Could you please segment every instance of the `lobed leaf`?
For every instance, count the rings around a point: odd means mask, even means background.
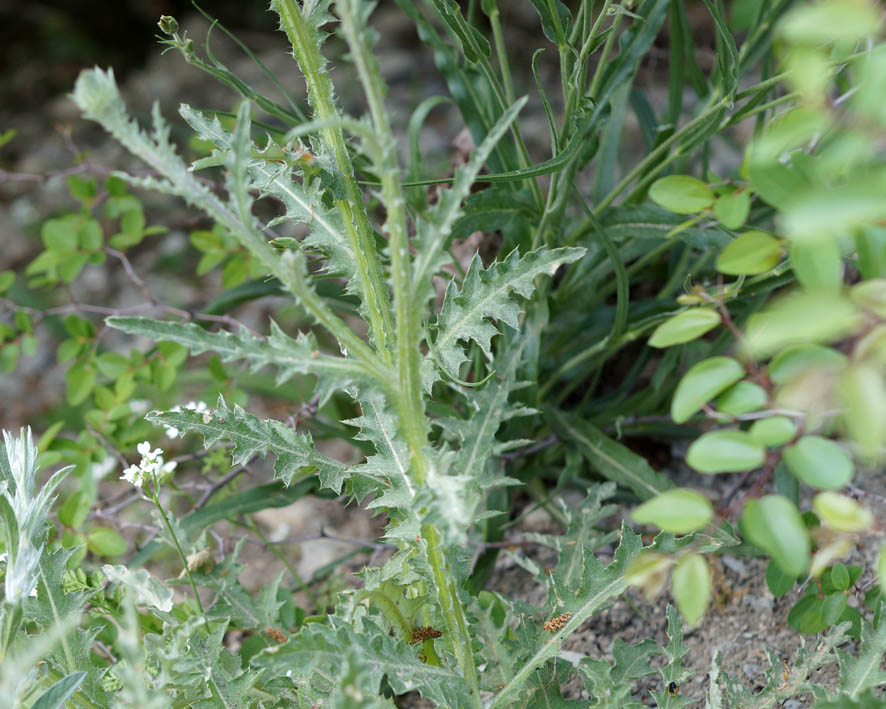
[[[221,440],[235,443],[232,458],[234,465],[245,465],[255,456],[264,457],[269,451],[277,457],[274,468],[276,477],[288,485],[303,477],[316,473],[322,486],[339,493],[347,474],[345,465],[318,453],[315,449],[310,434],[297,432],[283,423],[274,419],[263,420],[243,410],[239,405],[229,408],[223,398],[219,397],[217,408],[210,412],[199,413],[191,410],[156,412],[149,413],[146,417],[151,422],[185,431],[195,431],[202,434],[206,448]]]
[[[460,290],[453,280],[449,285],[435,325],[437,333],[433,346],[440,365],[446,373],[457,378],[460,366],[467,358],[459,341],[474,341],[491,360],[491,338],[500,331],[489,320],[499,320],[516,329],[521,309],[514,296],[529,298],[535,289],[536,278],[541,275],[553,275],[562,264],[573,262],[582,256],[584,248],[565,248],[532,251],[522,256],[515,250],[508,256],[484,269],[479,256],[475,256],[468,269]],[[423,368],[423,384],[427,390],[440,378],[431,358],[426,359]]]
[[[143,336],[156,341],[167,341],[186,346],[194,356],[209,351],[217,353],[223,361],[246,360],[253,371],[272,366],[278,368],[277,383],[281,384],[297,374],[317,375],[321,403],[325,402],[335,389],[347,389],[357,382],[368,380],[368,375],[363,366],[354,359],[321,354],[315,334],[300,332],[295,339],[283,332],[275,322],[271,320],[271,332],[267,339],[244,330],[237,334],[226,331],[209,332],[196,323],[161,321],[140,317],[111,316],[105,321],[109,326],[130,334]]]

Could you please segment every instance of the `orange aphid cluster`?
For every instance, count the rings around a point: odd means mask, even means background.
[[[410,643],[411,644],[415,644],[430,639],[441,637],[443,633],[441,631],[437,630],[431,626],[414,627]]]
[[[568,621],[571,617],[571,612],[566,612],[548,621],[543,624],[543,629],[547,631],[554,632],[561,629]]]

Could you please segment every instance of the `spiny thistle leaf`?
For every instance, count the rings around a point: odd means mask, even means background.
[[[108,325],[129,334],[143,336],[156,341],[169,341],[186,346],[194,356],[209,351],[217,353],[223,361],[246,360],[254,372],[269,365],[278,368],[277,383],[283,383],[298,374],[317,376],[321,402],[325,402],[334,389],[347,389],[357,382],[367,380],[367,374],[360,363],[352,359],[321,354],[314,334],[300,332],[295,339],[286,335],[272,319],[270,336],[263,338],[244,330],[236,334],[226,331],[209,332],[195,323],[163,321],[140,317],[112,316],[105,321]]]
[[[861,638],[861,646],[857,656],[853,656],[838,650],[840,665],[840,688],[843,693],[853,700],[868,689],[886,685],[886,673],[881,669],[883,659],[886,654],[886,603],[883,603],[875,615],[873,624],[866,621],[862,621]]]
[[[530,632],[527,628],[521,641],[526,649],[510,680],[493,698],[488,706],[494,709],[511,706],[514,699],[531,675],[540,667],[557,656],[563,641],[583,624],[587,618],[600,610],[613,598],[621,594],[625,589],[624,573],[629,563],[640,553],[642,546],[640,538],[624,523],[621,530],[621,541],[610,564],[604,567],[592,553],[584,553],[577,549],[570,556],[568,551],[552,575],[552,591],[556,589],[569,592],[568,596],[551,593],[546,608],[550,618],[555,616],[563,621],[548,629],[536,628]]]
[[[198,707],[232,709],[248,706],[251,702],[248,698],[250,688],[261,679],[263,672],[244,672],[240,667],[240,660],[229,653],[222,641],[228,625],[226,621],[215,621],[210,628],[193,628],[187,638],[185,651],[180,654],[173,665],[180,683],[190,690],[179,699],[187,699],[189,706]]]
[[[592,706],[608,709],[640,709],[644,704],[631,698],[632,681],[652,674],[654,670],[649,663],[648,658],[658,652],[658,646],[649,638],[631,646],[617,637],[612,647],[613,664],[605,659],[583,658],[576,667],[583,677],[590,696],[596,698],[596,703]]]
[[[668,645],[661,649],[667,663],[658,670],[665,687],[675,686],[680,687],[693,673],[683,668],[682,659],[689,651],[689,647],[683,644],[683,628],[681,616],[674,607],[669,604],[666,611],[668,623]],[[666,709],[677,709],[695,701],[689,698],[666,690],[661,691],[654,690],[652,693],[659,707]]]
[[[512,343],[510,348],[497,364],[496,373],[485,386],[468,399],[468,405],[472,410],[466,419],[451,417],[437,419],[433,422],[443,429],[447,437],[458,442],[460,448],[453,463],[453,469],[468,475],[477,480],[481,489],[496,484],[502,484],[509,480],[500,476],[488,476],[486,472],[487,461],[494,455],[521,442],[510,441],[506,444],[496,440],[495,435],[502,423],[511,419],[536,413],[534,409],[508,402],[510,393],[521,385],[515,381],[516,371],[522,360],[523,351],[527,341],[524,336]]]
[[[74,591],[69,593],[65,591],[64,577],[68,561],[77,549],[63,549],[44,551],[40,558],[39,569],[40,580],[38,584],[36,597],[26,599],[24,605],[24,615],[47,631],[52,627],[68,625],[72,620],[81,616],[84,606],[95,592]],[[109,706],[108,697],[100,682],[104,671],[93,663],[90,656],[93,648],[93,642],[101,628],[95,627],[66,632],[50,653],[44,658],[53,669],[63,676],[79,669],[87,669],[87,675],[78,689],[98,706]]]
[[[146,417],[151,422],[181,430],[201,432],[207,448],[222,439],[235,443],[232,458],[234,465],[246,464],[255,456],[263,457],[267,452],[273,453],[277,458],[274,468],[276,477],[288,485],[302,477],[316,473],[322,485],[339,493],[346,476],[346,466],[315,451],[311,435],[299,433],[281,422],[274,420],[263,420],[245,411],[237,404],[232,410],[220,396],[215,411],[200,413],[190,410],[158,412],[149,413]]]
[[[264,159],[262,152],[257,152],[248,163],[248,170],[253,186],[261,191],[263,196],[269,195],[278,199],[285,205],[286,213],[272,222],[269,226],[286,220],[309,225],[311,230],[301,243],[303,247],[315,249],[327,256],[327,271],[347,277],[350,292],[354,291],[350,284],[356,275],[356,268],[350,244],[344,234],[344,228],[340,213],[323,205],[321,186],[306,174],[301,185],[292,178],[293,166],[285,161],[281,164]],[[233,148],[233,135],[224,129],[216,117],[209,119],[186,104],[180,108],[180,114],[199,136],[218,147],[212,152],[211,163],[200,161],[194,168],[208,164],[224,164]]]
[[[361,429],[355,439],[371,442],[377,452],[367,457],[364,462],[351,468],[350,473],[354,479],[355,492],[359,500],[368,493],[370,488],[359,482],[358,477],[374,481],[373,487],[377,497],[369,504],[370,508],[390,508],[400,510],[410,510],[414,505],[416,492],[409,476],[410,459],[407,445],[399,436],[397,418],[389,408],[383,396],[371,390],[358,397],[362,412],[362,416],[343,422]]]
[[[113,71],[94,70],[80,72],[72,98],[86,117],[97,122],[125,147],[162,175],[163,179],[148,178],[140,179],[124,174],[120,176],[133,184],[179,196],[202,210],[237,237],[270,272],[276,272],[278,259],[265,239],[256,229],[256,219],[247,211],[252,202],[247,190],[242,194],[233,194],[235,202],[229,205],[224,204],[208,187],[197,180],[177,153],[169,138],[169,128],[155,103],[153,112],[154,136],[148,136],[129,115],[115,82]],[[242,149],[244,141],[248,141],[248,102],[243,102],[238,113],[240,133],[237,140]],[[232,158],[229,185],[234,188],[243,181],[243,155]]]
[[[462,203],[468,197],[472,185],[498,142],[509,128],[526,102],[525,96],[508,107],[481,143],[473,152],[467,164],[457,169],[450,187],[440,191],[438,201],[417,224],[417,235],[414,241],[416,253],[413,263],[414,273],[414,297],[424,304],[435,294],[430,280],[450,259],[448,250],[443,247],[456,222],[463,212]]]
[[[745,706],[764,709],[780,706],[787,700],[804,693],[811,693],[817,701],[815,706],[827,706],[821,701],[831,695],[817,679],[816,673],[823,668],[838,661],[838,647],[850,639],[847,632],[851,624],[847,622],[830,628],[827,634],[820,635],[812,649],[807,647],[805,639],[801,637],[801,645],[793,661],[788,660],[789,671],[785,677],[785,663],[782,657],[771,649],[767,649],[768,667],[765,672],[765,686],[761,689],[750,689],[745,687],[741,679],[734,679],[721,669],[719,653],[715,656],[711,672],[712,682],[716,681],[718,686],[709,690],[708,701],[712,708]],[[840,707],[852,705],[840,703]]]
[[[300,695],[318,704],[333,691],[345,669],[347,654],[343,649],[348,648],[359,656],[359,662],[363,669],[361,691],[371,697],[380,695],[380,682],[384,676],[396,694],[417,690],[426,698],[443,706],[455,707],[468,706],[473,702],[464,678],[452,670],[424,663],[418,659],[419,646],[410,645],[387,634],[368,619],[363,621],[363,632],[357,633],[350,627],[339,623],[332,617],[335,627],[318,623],[308,624],[271,652],[263,651],[252,659],[252,666],[266,669],[269,674],[289,674]]]
[[[497,261],[484,270],[478,255],[472,260],[459,292],[454,281],[450,282],[436,325],[437,335],[434,341],[434,349],[441,365],[452,377],[457,377],[460,365],[467,360],[461,341],[475,341],[491,360],[491,338],[498,333],[498,327],[489,321],[495,318],[516,329],[521,308],[514,296],[529,297],[535,289],[535,278],[540,275],[551,275],[563,264],[577,260],[584,252],[583,248],[566,248],[532,251],[522,256],[515,250],[502,261]],[[440,377],[430,357],[423,365],[423,385],[428,388]]]

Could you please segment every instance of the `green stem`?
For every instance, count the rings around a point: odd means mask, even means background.
[[[441,608],[446,625],[447,637],[462,674],[470,686],[476,707],[481,707],[478,673],[474,661],[467,621],[453,579],[453,575],[440,550],[440,540],[437,532],[432,525],[422,525],[422,533],[427,545],[427,551]],[[459,641],[464,639],[464,645]]]
[[[390,349],[393,330],[388,293],[382,278],[382,270],[375,243],[374,233],[366,215],[362,194],[354,176],[354,169],[341,128],[336,122],[338,112],[334,102],[332,82],[326,69],[326,62],[320,50],[318,39],[294,0],[272,0],[272,7],[280,17],[282,28],[289,39],[294,54],[304,76],[308,92],[317,120],[328,123],[320,132],[326,145],[331,149],[344,185],[347,198],[335,200],[335,207],[341,212],[356,264],[365,311],[377,350],[383,360],[390,362]]]
[[[503,35],[500,18],[500,13],[496,4],[488,16],[493,34],[493,38],[505,92],[506,104],[511,106],[514,102],[514,92],[508,57]]]
[[[187,558],[182,548],[175,532],[159,500],[157,493],[158,482],[156,476],[153,476],[154,488],[148,488],[150,497],[160,513],[162,519],[177,551],[185,573],[191,586],[195,599],[196,604],[201,614],[205,619],[205,609],[200,598],[197,588],[190,570],[188,564]],[[209,633],[209,625],[207,619],[206,629]]]
[[[420,377],[421,303],[413,297],[412,264],[409,246],[404,198],[395,143],[383,101],[383,89],[378,66],[364,39],[352,0],[342,0],[337,6],[344,32],[366,96],[380,150],[376,167],[382,184],[381,197],[387,211],[386,227],[389,233],[396,336],[396,364],[398,384],[395,400],[400,427],[410,451],[411,473],[416,486],[426,486],[429,466],[424,449],[428,446],[427,423]],[[440,543],[436,530],[430,525],[423,525],[422,531],[437,592],[437,598],[447,626],[448,638],[460,669],[471,689],[475,705],[480,708],[479,678],[475,667],[468,625],[455,587],[455,577],[439,549]]]
[[[618,14],[613,22],[609,36],[607,38],[600,56],[590,85],[587,93],[592,99],[596,96],[607,60],[615,39],[618,33],[618,27],[622,16]]]
[[[384,102],[379,69],[375,59],[362,40],[356,14],[349,1],[338,3],[337,8],[342,21],[342,26],[366,96],[381,154],[377,168],[382,185],[381,196],[387,210],[386,226],[389,236],[391,260],[391,276],[394,298],[396,345],[396,365],[398,384],[396,403],[402,431],[410,449],[414,480],[418,486],[425,484],[428,466],[424,450],[428,443],[420,376],[420,345],[421,340],[420,311],[412,297],[412,267],[407,228],[404,196],[402,192],[400,170],[397,158],[396,147]]]

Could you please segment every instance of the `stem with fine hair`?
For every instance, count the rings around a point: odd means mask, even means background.
[[[357,11],[352,2],[346,0],[337,4],[342,26],[366,96],[374,128],[380,147],[377,167],[382,186],[382,200],[387,209],[386,225],[390,240],[396,335],[396,363],[398,382],[395,404],[399,417],[399,425],[409,447],[412,477],[418,487],[427,484],[429,463],[424,450],[428,444],[427,425],[420,375],[420,347],[422,336],[419,305],[413,297],[413,277],[401,176],[393,135],[385,106],[379,68],[358,27]],[[440,542],[437,532],[431,525],[423,525],[422,531],[442,613],[447,627],[447,636],[460,670],[469,684],[475,704],[480,707],[479,680],[474,661],[470,633],[464,611],[457,595],[454,575],[439,548]]]
[[[386,362],[390,362],[390,349],[393,336],[393,325],[391,321],[389,296],[382,277],[382,268],[375,244],[375,236],[365,211],[362,194],[354,176],[354,170],[341,127],[336,121],[339,116],[334,100],[332,82],[325,67],[326,61],[321,52],[318,39],[294,0],[272,0],[272,7],[277,13],[305,79],[309,97],[318,121],[326,124],[320,131],[324,142],[332,152],[345,188],[346,199],[335,199],[335,206],[340,211],[355,260],[361,292],[370,328],[379,356]]]
[[[205,617],[205,609],[200,598],[197,588],[189,567],[188,562],[177,536],[166,513],[161,504],[157,494],[157,490],[159,483],[155,475],[153,475],[153,488],[147,488],[150,498],[157,508],[177,551],[185,573],[188,579],[194,594],[196,604],[201,614]],[[208,631],[208,619],[207,622],[207,633]]]

